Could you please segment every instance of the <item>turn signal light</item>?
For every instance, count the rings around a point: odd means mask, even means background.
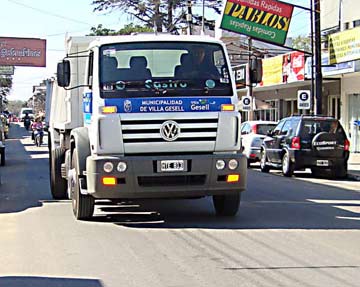
[[[102,180],[103,185],[108,186],[112,186],[116,185],[117,180],[116,179],[115,177],[103,177]]]
[[[221,107],[221,111],[235,111],[235,105],[231,104],[222,104]]]
[[[117,113],[117,107],[115,106],[103,106],[105,107],[101,107],[101,110],[102,114],[110,114]]]
[[[226,181],[227,183],[231,183],[238,182],[240,179],[240,175],[238,174],[229,174],[231,175],[227,175]]]

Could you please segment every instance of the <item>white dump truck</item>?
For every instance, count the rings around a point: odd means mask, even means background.
[[[241,192],[245,190],[247,174],[246,160],[239,151],[240,145],[240,117],[237,107],[238,100],[226,48],[222,42],[210,37],[159,35],[136,35],[132,36],[94,37],[69,37],[66,42],[66,56],[58,65],[56,81],[51,81],[48,90],[50,101],[49,136],[51,191],[55,199],[71,198],[74,215],[78,220],[92,217],[97,198],[115,200],[161,198],[195,198],[212,196],[217,215],[234,216],[239,208]]]

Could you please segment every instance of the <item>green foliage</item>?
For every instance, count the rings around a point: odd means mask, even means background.
[[[96,27],[92,27],[89,36],[105,36],[124,35],[130,35],[131,33],[142,32],[152,32],[152,29],[148,27],[144,27],[139,25],[135,25],[132,23],[124,26],[124,27],[117,31],[113,30],[114,29],[103,28],[102,24],[100,24]]]
[[[116,35],[114,30],[106,28],[103,28],[102,24],[100,24],[96,27],[93,27],[89,30],[91,30],[91,33],[87,35],[90,36],[99,36]]]
[[[4,98],[5,98],[9,95],[12,85],[12,77],[10,76],[6,76],[2,75],[4,76],[0,76],[0,96]]]
[[[168,32],[174,32],[180,25],[180,24],[185,22],[185,17],[187,10],[187,1],[182,0],[146,0],[142,1],[134,0],[93,0],[92,4],[95,6],[94,11],[112,11],[117,10],[124,12],[132,16],[132,17],[145,24],[146,27],[156,28],[159,33],[164,29]],[[206,8],[211,9],[218,13],[220,13],[223,1],[219,0],[205,0],[204,2]],[[192,0],[192,5],[200,8],[204,0]]]
[[[21,109],[21,108],[26,107],[26,102],[24,101],[17,100],[13,101],[9,101],[7,105],[7,110],[15,114],[16,115],[18,115]]]
[[[130,35],[132,33],[139,32],[152,32],[153,30],[149,27],[144,27],[139,25],[135,25],[132,23],[124,26],[124,28],[123,28],[118,31],[118,35]]]
[[[299,35],[293,39],[293,48],[306,51],[309,52],[311,51],[311,39],[309,36]]]

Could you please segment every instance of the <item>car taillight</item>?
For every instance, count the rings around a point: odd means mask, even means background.
[[[257,134],[257,125],[253,125],[252,128],[252,132],[255,134]]]
[[[299,149],[301,148],[300,137],[293,137],[291,143],[291,148],[294,149]]]
[[[345,139],[344,144],[344,151],[349,151],[350,147],[350,143],[348,139]]]

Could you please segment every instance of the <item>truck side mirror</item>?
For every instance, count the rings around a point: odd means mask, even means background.
[[[250,61],[250,74],[249,72],[250,77],[250,81],[252,84],[255,83],[260,83],[262,80],[263,69],[262,68],[262,59],[254,58],[253,57]]]
[[[58,86],[62,87],[66,87],[69,86],[70,82],[70,61],[66,60],[63,60],[63,61],[57,64],[57,80]]]

